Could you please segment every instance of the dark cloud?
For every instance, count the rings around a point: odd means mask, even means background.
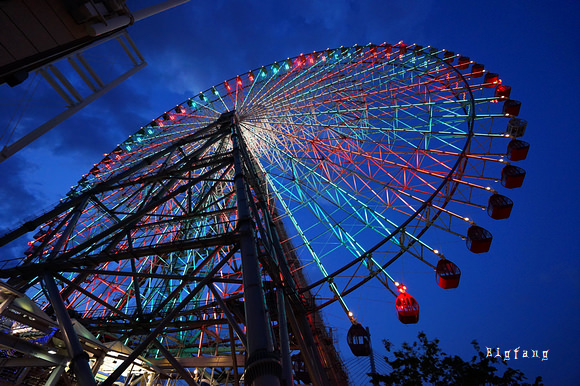
[[[18,155],[0,164],[0,235],[9,227],[13,227],[21,221],[25,217],[33,215],[43,203],[42,199],[38,194],[38,186],[32,181],[26,178],[35,167],[34,163],[30,162],[23,156]]]

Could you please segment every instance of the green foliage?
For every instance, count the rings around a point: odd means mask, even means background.
[[[393,344],[387,340],[383,341],[387,352],[393,355],[385,357],[386,362],[392,367],[392,373],[384,375],[372,374],[373,384],[416,386],[427,384],[438,385],[531,385],[524,382],[526,378],[522,371],[509,368],[505,362],[493,356],[486,356],[481,350],[477,341],[471,341],[476,353],[468,363],[458,356],[452,356],[443,352],[439,346],[439,341],[436,337],[431,342],[423,331],[418,333],[418,340],[411,344],[404,342],[400,350],[393,350]],[[533,385],[543,385],[541,377],[537,377]]]

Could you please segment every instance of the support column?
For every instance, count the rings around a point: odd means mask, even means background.
[[[65,366],[61,365],[54,368],[44,386],[56,386],[61,377],[65,370]]]
[[[60,296],[58,288],[54,279],[49,273],[43,274],[43,280],[50,299],[50,303],[54,310],[58,320],[62,335],[71,358],[71,365],[79,384],[85,386],[96,385],[89,363],[89,356],[85,353],[83,348],[74,329],[73,325],[63,301]]]
[[[285,384],[285,386],[290,386],[294,385],[292,371],[288,327],[288,323],[286,314],[285,297],[283,289],[279,288],[277,292],[278,323],[280,336],[281,363],[282,367],[282,380]]]
[[[233,154],[235,175],[234,180],[237,200],[238,216],[238,230],[240,237],[240,247],[242,266],[242,276],[244,288],[244,300],[246,320],[248,360],[246,366],[245,381],[249,386],[275,386],[280,385],[281,368],[279,359],[274,350],[270,324],[268,315],[266,311],[265,298],[261,279],[254,232],[246,190],[247,186],[242,166],[242,159],[239,146],[241,139],[239,135],[239,126],[235,115],[231,112],[229,116],[221,116],[224,120],[229,118],[232,131]]]
[[[373,375],[377,374],[376,372],[376,368],[374,356],[374,351],[373,353],[371,338],[370,331],[369,327],[366,327],[366,330],[369,336],[370,354],[370,364],[371,374]],[[373,385],[377,386],[381,383],[373,378],[372,383]]]
[[[229,325],[229,331],[230,343],[233,367],[233,376],[234,374],[233,382],[233,386],[239,386],[239,377],[237,360],[236,355],[235,344],[234,333],[232,325]]]
[[[190,386],[199,386],[199,384],[195,381],[191,375],[177,360],[163,345],[163,344],[156,339],[155,338],[152,342],[161,352],[164,357],[169,361],[174,368],[180,375],[183,380]]]
[[[79,384],[85,386],[97,385],[96,384],[92,371],[89,365],[89,356],[84,350],[80,342],[68,313],[68,311],[60,294],[58,287],[54,278],[50,272],[45,272],[42,277],[50,302],[50,304],[56,314],[60,329],[71,360],[71,366]],[[88,199],[84,199],[75,209],[65,230],[55,245],[47,260],[51,260],[56,257],[60,250],[71,233],[79,218]]]
[[[289,368],[283,368],[283,381],[291,385],[293,384],[291,362],[288,339],[287,330],[287,323],[290,322],[299,344],[314,385],[321,386],[326,386],[330,384],[310,328],[302,302],[298,295],[295,283],[286,259],[278,233],[277,229],[266,203],[264,192],[260,192],[260,178],[254,164],[248,161],[248,169],[253,180],[257,182],[253,189],[258,192],[259,204],[263,213],[266,231],[274,249],[274,253],[278,267],[283,278],[284,286],[278,290],[278,294],[285,290],[282,299],[278,298],[278,306],[280,310],[280,302],[286,305],[283,317],[285,322],[286,332],[283,336],[281,331],[281,348],[283,363],[285,362],[284,358],[288,357],[287,361]],[[241,142],[239,145],[244,156],[249,160],[251,157],[245,143]],[[286,343],[288,352],[284,353]]]

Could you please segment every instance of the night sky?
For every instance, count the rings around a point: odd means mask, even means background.
[[[186,99],[239,74],[288,57],[341,46],[405,42],[448,49],[484,64],[487,70],[498,73],[505,84],[512,86],[512,98],[522,101],[520,116],[529,122],[524,139],[532,145],[527,159],[518,164],[528,172],[523,187],[508,192],[515,204],[510,219],[493,222],[494,245],[488,254],[476,255],[453,243],[446,252],[463,270],[461,287],[446,292],[435,286],[433,275],[418,272],[414,279],[430,283],[415,296],[421,304],[421,319],[417,325],[404,325],[397,321],[393,298],[389,293],[355,294],[348,298],[360,322],[371,329],[374,348],[383,355],[382,338],[398,344],[415,339],[418,331],[425,331],[430,338],[440,338],[443,351],[470,359],[474,352],[469,342],[475,339],[482,346],[505,351],[514,349],[548,351],[548,361],[537,358],[510,359],[509,366],[523,370],[531,383],[539,374],[548,385],[577,384],[580,377],[580,303],[580,251],[578,237],[580,215],[577,150],[580,139],[578,124],[572,124],[578,105],[580,31],[576,18],[580,11],[580,3],[571,0],[556,3],[520,1],[305,1],[274,2],[270,1],[194,1],[138,23],[128,29],[149,66],[14,157],[0,164],[0,234],[55,203],[102,157],[139,128]],[[34,126],[42,115],[62,111],[64,102],[41,90],[37,101],[29,103],[28,115],[21,117],[18,132]],[[12,101],[28,88],[33,77],[14,91],[0,85],[2,116],[14,118]],[[326,321],[339,332],[339,347],[348,363],[350,356],[344,337],[350,324],[344,315],[330,314]],[[133,11],[160,1],[126,1]]]

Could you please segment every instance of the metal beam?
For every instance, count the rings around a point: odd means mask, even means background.
[[[65,370],[65,366],[61,365],[54,368],[44,386],[56,386],[61,377]]]
[[[176,315],[198,294],[201,289],[211,282],[211,278],[218,272],[229,259],[229,257],[226,257],[215,266],[208,274],[205,280],[201,281],[183,300],[170,311],[158,326],[133,349],[133,351],[124,361],[100,386],[112,386],[114,383],[131,364],[141,353],[163,330],[166,324],[173,320]]]
[[[47,348],[9,334],[0,331],[0,345],[34,357],[49,365],[66,365],[68,358],[57,354],[49,354]],[[1,367],[5,366],[4,362],[2,362]]]
[[[168,0],[161,3],[157,4],[132,12],[133,16],[135,22],[139,21],[154,15],[169,9],[180,5],[189,2],[189,0]]]
[[[52,209],[32,220],[28,221],[19,227],[1,236],[0,237],[0,246],[3,246],[28,232],[32,231],[49,220],[60,215],[76,205],[86,198],[86,196],[90,196],[136,184],[134,182],[130,183],[120,183],[125,179],[153,162],[170,153],[179,147],[195,141],[206,139],[212,143],[220,139],[222,132],[226,132],[227,130],[210,131],[215,129],[217,123],[213,123],[179,140],[175,143],[151,155],[136,163],[128,169],[117,174],[110,179],[97,185],[88,191],[81,194],[66,201],[61,202]],[[149,183],[151,179],[160,178],[165,177],[166,173],[161,176],[154,176],[150,178],[142,178],[138,181],[143,184]],[[176,172],[175,168],[165,169],[165,173],[172,172]],[[226,157],[221,157],[223,161],[228,160],[232,157],[226,153]]]
[[[246,320],[248,360],[245,375],[245,381],[250,386],[273,386],[280,385],[281,370],[278,355],[274,352],[272,332],[268,317],[257,252],[254,230],[247,193],[247,182],[244,176],[243,161],[239,144],[243,140],[240,134],[240,130],[235,113],[223,113],[219,120],[230,120],[223,125],[230,124],[232,131],[232,138],[235,174],[234,179],[238,211],[238,230],[240,237],[240,245],[242,268],[242,275],[244,286],[244,301]]]
[[[154,346],[160,350],[162,354],[176,371],[177,370],[181,377],[188,385],[193,386],[199,386],[199,384],[193,379],[191,375],[172,354],[155,338],[152,342]]]
[[[239,326],[234,317],[229,310],[227,306],[219,294],[213,283],[209,283],[208,287],[212,293],[215,299],[221,308],[228,321],[231,326],[235,331],[243,346],[247,348],[247,341],[246,336]]]
[[[114,88],[133,75],[146,66],[146,63],[141,63],[118,77],[106,85],[101,89],[88,96],[81,101],[72,105],[64,111],[27,134],[12,144],[4,147],[0,152],[0,163],[4,161],[61,123],[88,105]]]
[[[58,320],[61,327],[61,331],[70,356],[72,358],[71,363],[73,370],[80,384],[86,386],[97,385],[88,362],[89,356],[85,352],[81,344],[75,331],[65,305],[60,296],[58,288],[54,279],[49,273],[43,275],[43,279],[51,304],[55,311]]]
[[[231,355],[227,356],[219,356],[197,357],[189,357],[175,358],[184,368],[224,368],[237,366],[240,367],[245,367],[245,355],[235,355],[235,362]],[[151,359],[150,362],[154,365],[162,369],[169,369],[173,366],[167,359]]]

